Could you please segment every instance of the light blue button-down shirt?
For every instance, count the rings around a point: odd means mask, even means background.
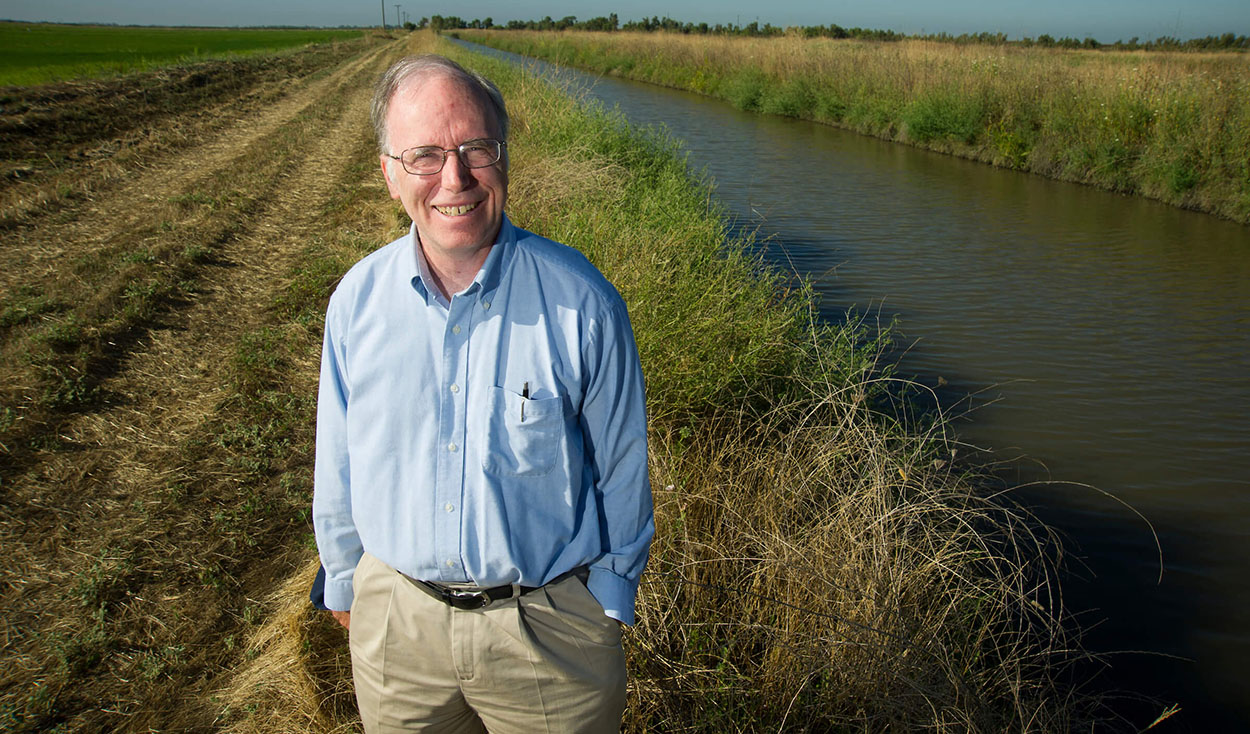
[[[497,241],[470,287],[446,300],[430,280],[413,232],[364,258],[347,273],[330,300],[326,319],[318,404],[313,517],[319,550],[326,572],[325,603],[332,610],[350,609],[353,572],[364,550],[409,576],[429,581],[539,586],[582,564],[590,568],[587,586],[609,616],[632,625],[636,590],[654,530],[647,466],[645,403],[641,370],[625,306],[617,292],[579,252],[513,226],[505,217]]]

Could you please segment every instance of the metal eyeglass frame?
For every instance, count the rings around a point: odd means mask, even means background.
[[[464,142],[454,148],[444,149],[434,145],[422,146],[417,146],[403,150],[399,155],[387,154],[387,156],[400,162],[405,171],[411,175],[427,176],[440,173],[446,164],[448,153],[456,152],[459,160],[466,168],[473,169],[485,168],[496,164],[502,159],[507,142],[489,138],[482,138]],[[442,160],[438,168],[432,171],[420,172],[410,170],[404,160],[404,154],[417,148],[431,153],[437,150],[442,153]],[[493,143],[498,147],[494,159],[488,163],[473,165],[467,161],[464,154],[466,146],[480,145],[484,143]]]

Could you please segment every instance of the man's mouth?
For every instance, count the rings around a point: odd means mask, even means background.
[[[457,206],[435,206],[434,208],[443,215],[450,216],[461,216],[476,208],[479,203],[473,203]]]

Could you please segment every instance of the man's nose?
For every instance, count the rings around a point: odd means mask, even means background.
[[[458,150],[451,150],[446,152],[446,157],[442,171],[442,188],[446,189],[457,190],[467,187],[473,176],[470,169],[462,163]]]

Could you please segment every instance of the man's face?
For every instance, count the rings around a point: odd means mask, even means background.
[[[408,174],[399,162],[383,154],[380,159],[391,197],[400,201],[415,224],[427,257],[459,259],[479,254],[482,258],[497,236],[502,220],[507,191],[506,156],[490,167],[471,169],[464,166],[457,153],[447,153],[445,165],[439,173],[427,175]],[[484,99],[459,81],[441,75],[401,85],[392,100],[386,120],[389,152],[396,155],[411,147],[433,145],[450,150],[469,140],[500,137],[497,121]]]

